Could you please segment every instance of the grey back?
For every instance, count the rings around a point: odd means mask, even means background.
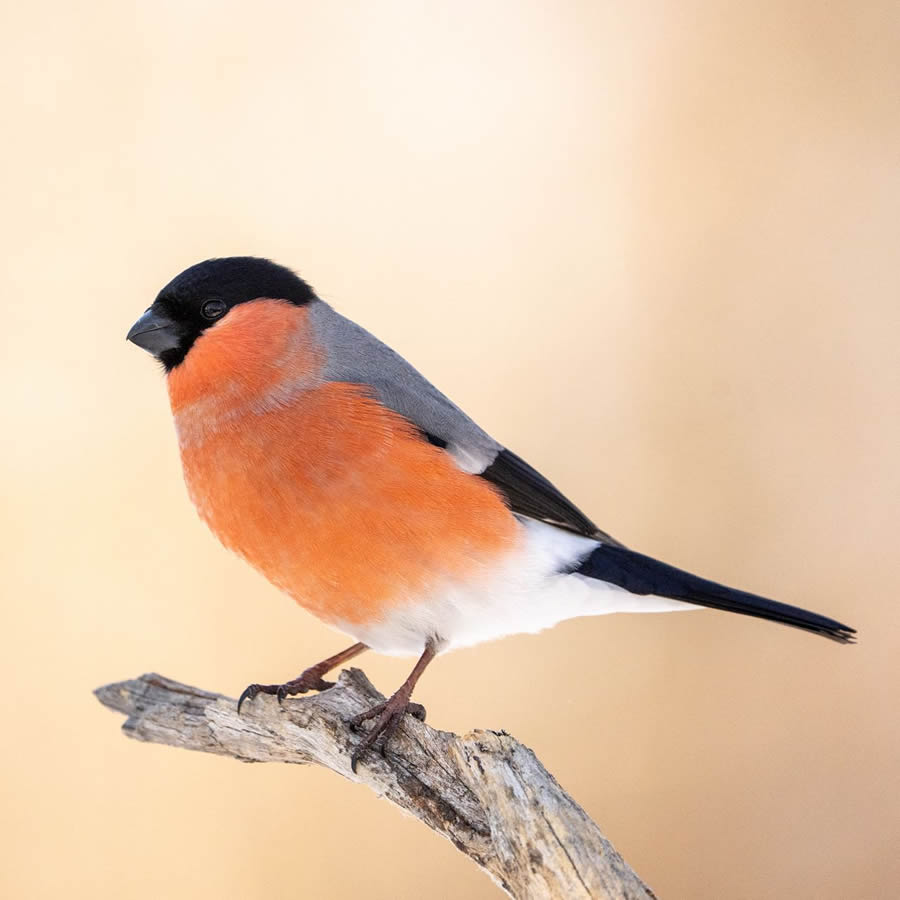
[[[430,436],[446,443],[446,449],[464,471],[480,474],[493,462],[502,447],[402,357],[360,326],[338,313],[327,303],[317,299],[309,307],[310,322],[317,340],[326,350],[327,362],[324,374],[325,380],[370,385],[380,403],[405,417]]]

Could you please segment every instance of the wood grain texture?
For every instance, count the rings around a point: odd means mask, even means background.
[[[514,898],[622,898],[646,900],[654,896],[601,833],[599,828],[544,768],[533,752],[502,731],[477,731],[461,736],[435,729],[408,716],[392,741],[386,757],[370,753],[361,760],[356,775],[350,771],[350,754],[360,737],[345,724],[346,720],[383,699],[359,669],[343,671],[336,686],[324,693],[286,701],[280,708],[273,697],[260,696],[237,716],[235,700],[151,674],[98,688],[95,693],[102,704],[128,716],[122,730],[135,739],[228,756],[247,762],[279,762],[322,765],[350,780],[364,784],[451,841]]]

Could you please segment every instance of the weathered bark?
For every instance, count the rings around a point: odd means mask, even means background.
[[[287,700],[281,708],[272,696],[259,696],[237,716],[235,700],[178,683],[154,674],[101,687],[94,693],[103,704],[128,716],[122,728],[132,738],[233,757],[246,762],[281,762],[322,765],[351,780],[366,785],[450,840],[514,898],[650,898],[654,895],[622,859],[589,816],[566,794],[530,750],[504,732],[478,731],[464,736],[438,731],[409,716],[391,740],[386,758],[374,752],[362,757],[356,775],[350,769],[350,755],[360,737],[345,724],[348,719],[383,699],[359,669],[344,670],[336,687],[322,693]]]

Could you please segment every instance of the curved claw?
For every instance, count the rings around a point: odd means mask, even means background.
[[[426,719],[426,709],[422,704],[411,702],[407,706],[406,712],[423,723]]]
[[[247,686],[240,696],[237,703],[237,713],[240,714],[242,706],[245,701],[252,701],[259,693],[264,691],[265,686],[258,684],[252,684]]]
[[[351,754],[351,772],[356,773],[359,759],[370,749],[377,749],[384,759],[386,755],[386,743],[396,730],[402,720],[403,713],[391,713],[377,722],[375,726],[363,739]]]

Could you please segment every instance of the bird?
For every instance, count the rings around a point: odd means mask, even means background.
[[[710,581],[628,548],[600,528],[544,476],[482,428],[396,352],[330,306],[295,271],[262,257],[218,257],[192,265],[169,282],[126,334],[128,340],[152,354],[164,369],[186,486],[196,510],[218,539],[314,616],[352,638],[355,643],[283,683],[252,683],[241,693],[237,711],[262,693],[284,698],[334,686],[324,675],[369,649],[387,655],[419,657],[411,673],[393,695],[349,721],[360,738],[350,757],[352,771],[370,750],[382,752],[407,713],[424,719],[424,709],[410,698],[423,671],[441,653],[518,633],[534,633],[571,618],[620,612],[660,612],[707,607],[787,625],[845,644],[855,641],[855,629],[823,615]]]

